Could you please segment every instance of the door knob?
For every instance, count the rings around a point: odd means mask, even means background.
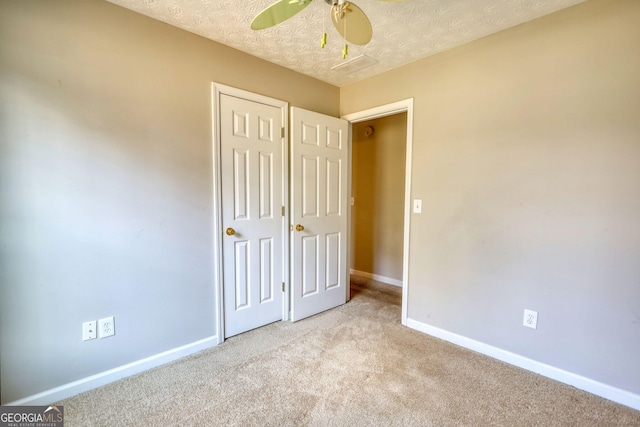
[[[299,232],[304,230],[304,226],[300,225],[302,224],[297,224],[295,228],[297,232],[298,231]]]
[[[229,236],[231,236],[235,234],[235,230],[232,228],[230,227],[226,229],[225,233]]]

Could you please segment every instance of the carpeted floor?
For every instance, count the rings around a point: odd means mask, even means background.
[[[401,289],[352,276],[352,300],[343,306],[296,323],[278,322],[229,339],[219,346],[169,364],[79,395],[64,401],[66,426],[227,426],[489,426],[640,426],[640,412],[404,327],[400,323]]]

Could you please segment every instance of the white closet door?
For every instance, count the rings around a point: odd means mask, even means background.
[[[296,321],[346,303],[347,274],[348,164],[348,121],[297,108],[291,107],[291,177],[290,184],[291,198],[291,264],[292,320]]]
[[[220,100],[220,151],[222,200],[224,324],[224,336],[229,337],[282,319],[283,245],[282,207],[284,203],[282,175],[283,162],[282,113],[280,108],[223,94]]]

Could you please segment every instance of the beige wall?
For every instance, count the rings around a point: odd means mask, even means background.
[[[411,214],[408,317],[415,320],[635,393],[640,393],[640,212],[640,3],[636,0],[593,0],[362,82],[341,88],[341,114],[348,114],[413,96],[415,119],[413,139],[412,197],[423,199],[423,214]],[[536,331],[522,327],[523,309],[539,311],[539,326]]]
[[[352,239],[352,269],[363,272],[381,276],[398,281],[402,280],[404,205],[405,158],[407,114],[403,113],[354,124],[352,130],[352,196],[355,201],[352,211],[351,233]],[[374,127],[374,133],[370,136],[365,136],[365,129],[369,126]]]
[[[1,401],[6,403],[213,336],[216,316],[213,278],[212,175],[211,81],[218,82],[287,101],[292,105],[337,116],[339,108],[339,89],[106,2],[94,0],[68,0],[26,1],[0,0],[0,349]],[[81,322],[114,315],[117,336],[102,340],[81,342]]]
[[[640,139],[640,2],[633,0],[595,0],[366,81],[338,89],[102,1],[84,0],[0,1],[0,373],[2,404],[211,336],[216,315],[212,282],[211,115],[210,82],[215,81],[288,101],[292,105],[336,116],[407,98],[415,97],[413,196],[424,199],[423,215],[411,215],[409,317],[639,394],[640,268]],[[115,314],[117,336],[87,343],[80,342],[80,323]],[[525,330],[520,324],[524,307],[540,311],[539,330]]]

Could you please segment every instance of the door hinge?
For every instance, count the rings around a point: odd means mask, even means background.
[[[285,214],[285,208],[283,205],[281,208],[281,216],[283,216],[284,218]]]
[[[282,292],[285,292],[285,284],[286,283],[282,282]]]
[[[281,138],[284,138],[285,136],[285,128],[283,127],[281,127]]]

